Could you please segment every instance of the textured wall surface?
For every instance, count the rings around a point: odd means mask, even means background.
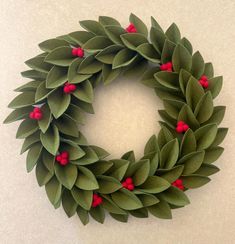
[[[0,69],[1,73],[0,90],[0,105],[1,109],[0,118],[1,143],[0,152],[0,244],[103,244],[217,244],[230,244],[235,243],[235,153],[235,125],[234,121],[235,107],[235,80],[235,0],[209,0],[205,1],[193,0],[182,1],[178,0],[131,0],[127,1],[91,0],[0,0]],[[205,60],[213,62],[216,74],[224,76],[224,84],[222,92],[214,103],[221,105],[227,105],[227,112],[222,125],[230,128],[229,133],[223,145],[226,150],[216,164],[222,169],[218,174],[212,176],[212,181],[204,187],[189,192],[191,204],[184,208],[173,211],[173,221],[160,220],[153,217],[146,219],[131,218],[127,224],[119,223],[108,217],[103,226],[93,221],[84,228],[76,216],[69,220],[62,209],[55,211],[47,199],[44,189],[38,187],[34,173],[27,174],[25,168],[25,155],[19,156],[22,141],[14,139],[18,124],[2,125],[2,121],[10,111],[6,106],[15,95],[13,89],[22,84],[24,79],[20,77],[20,71],[27,69],[23,62],[38,53],[37,44],[43,40],[79,29],[78,20],[95,19],[100,15],[109,15],[118,19],[124,26],[128,25],[128,17],[130,12],[134,13],[149,25],[152,14],[165,29],[173,22],[177,23],[181,31],[192,43],[195,50],[200,50]],[[153,91],[136,82],[136,80],[121,79],[114,84],[97,90],[94,105],[96,114],[88,117],[83,131],[91,143],[102,146],[112,153],[113,157],[119,157],[123,153],[133,148],[139,157],[147,140],[153,133],[159,132],[157,109],[161,108],[162,104],[154,95]]]

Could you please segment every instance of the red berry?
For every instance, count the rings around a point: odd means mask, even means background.
[[[183,126],[177,126],[176,128],[176,132],[181,133],[184,131]]]
[[[160,70],[165,71],[167,68],[166,64],[162,64],[161,66],[160,64]]]
[[[132,184],[133,181],[131,177],[127,177],[129,178],[126,178],[125,182],[128,184]]]
[[[76,85],[72,84],[69,84],[68,86],[70,91],[72,92],[76,90]]]
[[[67,165],[69,161],[67,160],[69,159],[62,158],[60,162],[60,164],[64,166],[65,165]]]
[[[41,112],[41,109],[39,107],[35,107],[33,111],[34,112]]]
[[[30,112],[29,117],[32,119],[34,119],[34,112]]]
[[[77,53],[78,49],[77,48],[73,48],[72,50],[72,54],[73,56],[77,56]]]
[[[99,196],[97,194],[93,194],[93,200],[97,200]]]
[[[34,119],[39,120],[43,119],[42,118],[42,113],[40,112],[35,112],[34,115]]]
[[[206,80],[204,83],[204,87],[203,85],[204,88],[208,88],[209,84],[208,80],[207,82]]]
[[[200,79],[200,80],[207,81],[208,80],[207,76],[203,75],[202,75]]]
[[[61,156],[59,155],[56,156],[56,161],[60,162],[61,160]]]
[[[169,63],[166,63],[167,68],[170,69],[172,68],[172,62],[167,62]]]
[[[102,202],[103,201],[101,197],[98,197],[96,201],[97,205],[100,205]]]
[[[182,180],[180,179],[178,179],[174,182],[178,185],[181,185],[182,184]]]
[[[60,154],[62,158],[68,158],[69,155],[67,151],[62,151],[64,152],[60,152],[62,153]]]
[[[92,207],[96,207],[97,205],[97,204],[94,200],[92,203]]]
[[[134,185],[133,184],[129,184],[127,187],[128,190],[133,191],[134,189]]]
[[[77,56],[81,58],[85,57],[84,56],[84,50],[80,47],[78,48],[77,49]]]
[[[131,24],[126,28],[126,31],[130,33],[134,33],[137,32],[137,31],[133,23],[129,23]]]
[[[172,72],[172,68],[169,68],[165,71]]]
[[[186,124],[183,125],[183,130],[186,131],[189,129],[189,126]]]
[[[128,184],[125,182],[123,182],[122,185],[124,188],[128,188],[127,187]]]
[[[65,85],[63,89],[64,93],[68,93],[66,94],[70,93],[70,90],[68,85]]]
[[[183,126],[185,124],[184,121],[178,121],[177,126]]]

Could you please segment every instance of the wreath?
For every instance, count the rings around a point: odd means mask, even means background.
[[[24,140],[21,153],[28,151],[26,162],[27,171],[31,172],[36,165],[36,176],[39,186],[45,186],[46,194],[55,209],[62,205],[69,218],[77,213],[83,225],[89,223],[89,215],[102,224],[105,218],[105,210],[116,220],[126,223],[129,215],[142,218],[148,217],[148,212],[159,218],[168,219],[172,218],[171,209],[180,208],[190,203],[186,194],[187,190],[200,187],[210,181],[209,176],[220,170],[213,164],[223,152],[223,148],[219,146],[226,136],[227,128],[218,127],[224,116],[225,106],[214,106],[213,100],[218,96],[222,86],[222,76],[214,77],[213,67],[211,63],[205,63],[199,51],[194,53],[189,40],[181,36],[179,29],[174,23],[164,32],[155,19],[151,18],[150,38],[146,25],[135,15],[131,13],[129,26],[125,29],[112,17],[100,16],[98,21],[91,20],[79,21],[85,31],[78,31],[39,43],[42,53],[25,62],[31,69],[23,72],[22,76],[33,80],[16,89],[20,94],[8,105],[14,111],[3,122],[8,123],[19,120],[23,120],[19,126],[16,137]],[[94,113],[92,105],[94,88],[100,83],[109,84],[121,75],[137,74],[143,74],[140,81],[145,85],[154,89],[156,94],[163,101],[164,109],[159,110],[161,128],[157,136],[153,135],[146,144],[143,157],[136,160],[133,151],[126,152],[120,159],[107,159],[109,153],[100,147],[89,144],[78,128],[83,124],[85,113]]]

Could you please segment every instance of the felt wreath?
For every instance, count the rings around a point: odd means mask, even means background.
[[[15,90],[20,93],[8,106],[15,110],[6,118],[5,123],[21,120],[16,137],[24,140],[21,153],[28,151],[26,163],[28,173],[36,166],[36,176],[39,186],[45,186],[47,196],[55,208],[62,205],[69,218],[77,213],[83,224],[89,223],[89,215],[102,224],[105,218],[105,210],[116,220],[126,222],[129,215],[142,218],[147,217],[149,212],[156,217],[167,219],[172,217],[171,209],[182,207],[188,204],[189,200],[185,193],[188,189],[197,188],[209,182],[209,176],[220,170],[213,164],[223,152],[223,148],[218,146],[226,136],[227,128],[218,128],[224,116],[225,106],[213,106],[213,100],[220,92],[222,85],[222,76],[214,77],[213,67],[211,63],[205,63],[199,51],[193,53],[192,46],[186,37],[181,38],[180,30],[174,23],[164,32],[155,19],[151,18],[152,25],[149,38],[146,25],[135,15],[131,13],[129,26],[125,29],[114,18],[103,16],[99,17],[99,21],[87,20],[79,22],[86,31],[78,31],[42,42],[39,46],[43,53],[25,62],[31,69],[21,73],[22,76],[33,80]],[[100,83],[109,84],[122,74],[127,75],[138,72],[142,75],[141,82],[154,90],[163,101],[164,109],[159,110],[161,129],[157,136],[153,135],[146,144],[143,157],[136,160],[133,151],[127,152],[119,159],[107,159],[108,152],[97,146],[89,145],[79,128],[83,122],[85,113],[93,113],[93,90]]]

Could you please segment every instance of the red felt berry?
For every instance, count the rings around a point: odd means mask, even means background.
[[[190,127],[186,124],[184,124],[183,127],[184,132],[188,130],[189,128]]]
[[[169,63],[166,63],[167,68],[170,69],[172,68],[172,62],[167,62]]]
[[[41,120],[42,118],[42,113],[40,112],[35,112],[34,115],[34,119],[37,120]]]
[[[134,189],[134,185],[133,184],[129,184],[127,187],[128,190],[133,191]]]
[[[96,201],[97,205],[100,205],[103,201],[101,197],[98,197]]]
[[[37,113],[36,112],[40,113],[41,111],[42,110],[38,107],[36,107],[33,109],[33,112]]]
[[[64,166],[68,164],[69,163],[68,159],[64,158],[63,158],[60,160],[60,164]]]
[[[72,92],[76,90],[76,85],[72,84],[70,84],[68,85],[70,92]]]
[[[62,153],[60,154],[62,158],[68,158],[69,155],[67,151],[62,151],[64,152],[60,152]]]
[[[127,26],[126,31],[130,33],[134,33],[137,32],[137,31],[133,23],[130,23],[128,27]]]
[[[207,81],[208,80],[207,76],[203,75],[202,75],[200,79],[200,80]]]
[[[73,56],[77,56],[77,48],[73,48],[72,50],[72,54]]]
[[[127,177],[129,178],[126,178],[125,182],[128,184],[132,184],[133,181],[131,177]]]
[[[32,119],[34,119],[34,112],[30,112],[29,117]]]
[[[122,185],[124,188],[127,188],[128,185],[127,182],[123,182]]]
[[[69,92],[70,94],[70,90],[68,85],[65,85],[63,89],[64,93],[68,94]]]
[[[77,56],[81,58],[85,57],[84,56],[84,50],[80,47],[78,48],[77,49]]]
[[[181,185],[182,184],[182,180],[180,179],[178,179],[174,182],[178,185]]]
[[[184,121],[178,121],[177,126],[183,126],[185,124]]]
[[[205,81],[203,86],[204,88],[208,88],[209,84],[209,82],[207,81]]]
[[[56,157],[56,161],[60,162],[61,160],[61,155],[57,155]]]
[[[172,72],[173,71],[172,68],[172,62],[167,62],[167,63],[160,65],[160,70],[165,71]]]
[[[184,131],[183,126],[177,126],[176,128],[176,132],[179,133],[185,132]]]

